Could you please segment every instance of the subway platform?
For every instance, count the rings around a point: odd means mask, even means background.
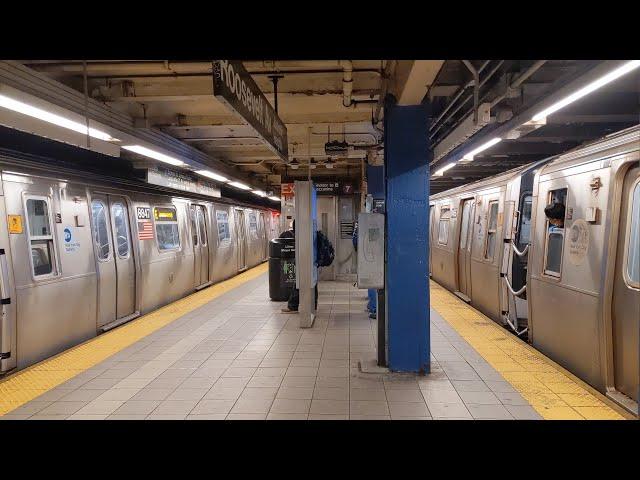
[[[376,359],[376,322],[365,313],[366,293],[345,282],[320,282],[317,320],[311,329],[299,329],[297,315],[280,313],[283,304],[268,299],[267,268],[265,263],[234,278],[205,289],[0,381],[0,418],[4,420],[152,420],[156,419],[195,420],[452,420],[495,419],[514,420],[569,419],[633,419],[631,415],[526,344],[433,282],[431,286],[431,373],[425,376],[395,373],[363,373],[358,364]]]

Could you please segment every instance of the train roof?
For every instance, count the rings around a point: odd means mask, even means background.
[[[611,134],[599,139],[579,146],[565,153],[539,160],[530,164],[514,168],[505,172],[441,192],[430,196],[430,200],[437,200],[471,190],[476,190],[490,187],[496,184],[504,183],[518,175],[521,175],[531,170],[539,168],[549,171],[558,166],[566,167],[567,164],[575,164],[593,160],[592,155],[597,155],[600,160],[603,152],[610,151],[613,156],[622,153],[640,149],[640,124]]]

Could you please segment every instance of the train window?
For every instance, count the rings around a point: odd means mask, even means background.
[[[497,231],[497,227],[498,207],[499,209],[498,201],[490,201],[489,204],[489,215],[487,233],[487,237],[485,249],[485,259],[493,260],[495,252],[496,245]]]
[[[555,224],[550,222],[548,217],[545,224],[546,237],[545,246],[544,274],[559,278],[561,275],[561,270],[563,253],[564,237],[564,223],[554,220]],[[563,188],[549,191],[548,198],[548,204],[558,203],[566,206],[567,192],[567,188]]]
[[[177,211],[175,207],[154,207],[154,216],[157,240],[159,249],[162,251],[179,249],[180,245],[178,221],[177,220]]]
[[[627,259],[626,264],[627,276],[629,285],[635,288],[640,288],[640,181],[636,182],[631,201],[631,207],[630,228],[628,236]]]
[[[51,221],[49,210],[48,200],[40,198],[28,198],[26,202],[27,220],[33,272],[34,276],[39,276],[55,274],[54,267],[54,248],[53,237],[51,231]]]
[[[468,247],[469,239],[469,226],[471,213],[471,209],[473,200],[464,200],[462,208],[462,216],[460,220],[461,221],[460,232],[459,249],[463,250]]]
[[[110,250],[109,233],[107,219],[106,208],[103,202],[99,200],[94,200],[92,203],[92,210],[94,234],[94,239],[97,251],[98,259],[102,261],[107,260],[110,255]]]
[[[532,195],[526,194],[523,199],[522,207],[522,211],[520,213],[519,237],[518,241],[520,249],[521,248],[530,243],[531,220],[532,208]]]
[[[198,245],[198,236],[196,222],[196,212],[195,214],[196,207],[191,205],[190,210],[190,223],[193,242],[193,245],[196,246]]]
[[[196,209],[197,215],[197,220],[199,232],[200,239],[202,244],[206,246],[207,242],[206,228],[204,215],[204,211],[203,207],[199,207]]]
[[[448,241],[449,228],[450,218],[450,209],[447,205],[447,207],[441,207],[439,223],[438,238],[438,243],[442,245],[447,245]]]
[[[230,241],[230,234],[228,218],[228,212],[224,211],[216,211],[216,216],[219,242],[221,243],[225,241]]]
[[[119,258],[129,258],[129,247],[130,243],[128,221],[127,216],[127,212],[123,204],[119,202],[112,204],[112,214],[114,223],[116,240],[116,247]]]
[[[250,212],[249,215],[249,221],[250,231],[253,233],[257,233],[257,221],[255,212]]]

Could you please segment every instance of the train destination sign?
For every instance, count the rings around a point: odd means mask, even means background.
[[[213,93],[215,97],[243,118],[278,156],[287,162],[288,156],[287,131],[286,127],[253,79],[240,61],[222,60],[214,60],[213,65]]]
[[[146,178],[147,183],[199,194],[217,198],[221,198],[221,190],[212,183],[201,179],[196,179],[184,173],[171,170],[160,167],[148,168]]]

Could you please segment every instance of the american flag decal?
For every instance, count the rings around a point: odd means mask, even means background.
[[[138,221],[138,236],[139,240],[146,240],[153,239],[154,237],[153,229],[151,221]]]

